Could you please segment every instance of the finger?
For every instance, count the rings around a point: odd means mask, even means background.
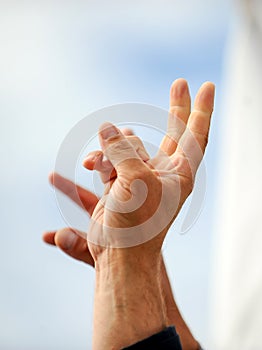
[[[174,155],[174,159],[182,155],[188,160],[193,177],[203,157],[208,140],[209,129],[210,127],[210,122],[214,104],[215,87],[213,83],[206,82],[200,88],[195,99],[194,108],[190,115],[187,125],[187,128],[180,139],[177,150]]]
[[[103,156],[103,152],[100,150],[96,150],[98,151],[93,151],[88,154],[85,158],[82,163],[85,168],[91,170],[104,171]]]
[[[82,261],[94,267],[94,262],[89,250],[86,239],[82,237],[84,237],[84,233],[77,230],[68,228],[64,228],[57,231],[51,231],[43,233],[43,240],[47,243],[58,247],[65,253],[73,258],[77,260]]]
[[[108,172],[112,171],[113,167],[112,163],[107,159],[103,159],[104,155],[102,151],[91,151],[86,157],[83,161],[83,163],[82,163],[84,167],[90,170],[96,170],[100,172]],[[142,142],[137,136],[133,135],[129,136],[126,136],[126,138],[131,144],[136,151],[137,153],[144,162],[146,162],[150,157],[145,148]]]
[[[76,184],[70,180],[62,176],[57,173],[54,172],[49,175],[49,180],[51,184],[62,192],[75,202],[77,204],[81,207],[85,207],[84,208],[89,214],[91,216],[98,201],[99,200],[96,195],[89,191]]]
[[[89,153],[86,157],[83,162],[83,166],[88,169],[91,170],[96,170],[100,172],[102,172],[109,171],[111,167],[112,169],[112,164],[108,161],[103,161],[103,152],[99,150],[95,151],[93,151]],[[132,129],[128,128],[125,128],[121,130],[122,134],[126,136],[131,140],[134,135],[134,133]]]
[[[103,183],[106,183],[116,178],[116,172],[112,164],[109,160],[104,160],[104,155],[102,151],[91,151],[86,157],[83,161],[82,163],[85,168],[89,170],[94,170],[98,171],[101,179]]]
[[[167,132],[162,141],[160,147],[160,151],[164,152],[169,156],[173,154],[177,148],[177,144],[186,127],[187,121],[190,113],[191,105],[191,100],[188,85],[186,80],[181,78],[174,81],[171,87],[170,92],[170,106],[168,120]]]
[[[106,183],[116,178],[116,172],[112,164],[109,160],[104,160],[103,157],[104,157],[103,152],[98,150],[99,151],[93,151],[89,153],[83,161],[83,165],[86,169],[93,170],[100,172],[100,176],[103,183]],[[132,130],[128,128],[124,128],[123,130],[122,128],[122,133],[129,138],[130,138],[135,135],[134,134]]]
[[[55,245],[54,237],[56,232],[57,231],[47,231],[49,232],[44,232],[42,238],[44,242],[51,245]]]
[[[112,164],[116,170],[117,174],[126,173],[130,173],[130,169],[136,169],[140,167],[144,169],[148,169],[148,168],[143,161],[133,145],[121,132],[117,127],[110,123],[104,123],[99,130],[99,137],[102,149],[107,158]]]
[[[198,141],[202,151],[204,153],[207,144],[210,125],[211,117],[213,111],[214,105],[215,85],[210,82],[205,82],[201,87],[198,92],[194,104],[194,108],[189,118],[187,127],[196,138]]]
[[[83,162],[84,167],[90,170],[96,170],[100,172],[100,176],[103,183],[110,182],[116,178],[116,171],[113,166],[111,162],[107,159],[103,160],[103,156],[104,156],[102,151],[94,151],[89,153],[86,157]],[[131,136],[126,136],[127,140],[132,144],[137,153],[144,162],[148,161],[150,157],[147,152],[142,142],[138,137],[134,135],[129,135]]]
[[[134,134],[133,130],[128,128],[125,128],[121,130],[123,134],[123,135],[128,136],[133,136]]]

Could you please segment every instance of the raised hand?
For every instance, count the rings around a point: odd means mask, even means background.
[[[140,154],[128,139],[120,130],[110,123],[106,123],[100,127],[99,137],[103,154],[107,157],[107,162],[114,167],[115,175],[106,181],[104,195],[97,205],[92,215],[90,228],[88,232],[89,249],[95,261],[107,248],[125,248],[138,246],[145,242],[144,248],[152,245],[154,250],[160,251],[164,238],[170,226],[176,217],[182,205],[192,190],[197,169],[202,159],[207,143],[211,115],[213,110],[214,92],[214,85],[210,83],[204,83],[199,90],[195,100],[193,111],[190,114],[190,97],[186,80],[180,79],[175,81],[171,89],[170,108],[167,133],[160,146],[158,154],[152,159],[141,159],[141,152],[146,155],[146,151],[141,141],[140,147]],[[88,163],[89,156],[85,162]]]
[[[58,246],[72,257],[97,267],[97,282],[95,308],[94,349],[116,348],[126,345],[154,333],[166,324],[175,324],[180,333],[183,349],[197,349],[198,345],[181,317],[173,299],[171,290],[160,253],[162,243],[169,227],[177,215],[185,200],[192,190],[196,171],[204,153],[207,142],[214,97],[214,85],[210,83],[203,84],[196,97],[192,113],[190,109],[190,96],[186,80],[178,79],[173,83],[170,93],[170,109],[167,132],[160,146],[158,154],[154,158],[150,159],[141,141],[136,137],[120,132],[114,125],[107,124],[100,127],[100,139],[102,150],[93,152],[84,160],[84,166],[89,169],[99,171],[105,186],[104,196],[100,200],[92,193],[57,174],[51,174],[50,179],[51,183],[67,195],[80,206],[85,208],[91,217],[91,228],[88,234],[88,243],[77,230],[69,228],[45,233],[43,237],[45,242]],[[123,322],[123,317],[129,313],[128,323],[124,323],[126,333],[119,337],[118,330]],[[119,285],[127,287],[118,296]],[[117,134],[104,137],[110,130]],[[130,314],[129,302],[136,314]],[[116,315],[114,322],[110,322],[112,313]],[[114,309],[121,302],[121,309]],[[146,300],[150,301],[150,307],[146,304]],[[124,299],[129,303],[122,305]],[[146,326],[148,318],[152,321]],[[164,301],[159,296],[163,293]],[[103,160],[105,154],[108,160]],[[168,313],[164,317],[165,309]],[[120,247],[128,249],[116,249]]]
[[[214,88],[212,84],[206,83],[201,87],[196,98],[193,112],[190,114],[191,101],[187,83],[182,79],[178,79],[173,84],[170,91],[170,111],[169,115],[167,133],[160,146],[159,156],[149,161],[147,154],[138,138],[133,136],[131,131],[127,129],[122,133],[132,141],[140,156],[147,163],[150,168],[154,166],[153,172],[157,169],[160,173],[167,166],[172,166],[172,160],[175,165],[175,171],[183,177],[186,184],[184,194],[185,198],[192,188],[194,174],[192,174],[192,168],[195,172],[194,165],[191,159],[191,168],[187,156],[196,154],[195,169],[200,160],[198,155],[202,156],[199,150],[195,151],[194,149],[190,152],[190,142],[195,146],[194,142],[192,142],[192,134],[198,142],[203,152],[206,144],[211,113],[213,106],[213,100]],[[93,264],[93,262],[85,239],[77,235],[77,229],[66,228],[56,231],[46,232],[43,236],[44,241],[48,243],[57,245],[68,254],[77,259]],[[74,201],[86,210],[91,216],[99,199],[92,193],[57,174],[52,174],[50,177],[50,182]],[[103,151],[97,151],[92,153],[84,160],[84,166],[90,170],[94,169],[100,171],[102,180],[106,183],[116,179],[116,173],[110,161],[103,162]],[[183,151],[187,146],[189,150],[188,154],[184,155]],[[159,163],[163,162],[163,157],[165,165],[160,169]],[[179,139],[182,146],[178,147]],[[187,126],[192,133],[188,133]],[[166,157],[162,155],[168,155],[169,158]]]

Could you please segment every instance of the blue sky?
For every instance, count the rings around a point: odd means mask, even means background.
[[[59,146],[70,129],[81,119],[94,110],[117,103],[130,102],[140,102],[168,108],[168,97],[170,82],[179,77],[185,77],[189,81],[193,97],[203,81],[208,80],[214,81],[217,86],[216,108],[213,119],[210,142],[206,157],[208,179],[206,200],[200,219],[186,235],[170,234],[164,249],[176,296],[182,311],[197,337],[205,344],[209,342],[206,330],[208,319],[208,288],[212,233],[212,210],[220,135],[220,108],[223,89],[221,85],[224,49],[232,16],[231,4],[225,0],[201,1],[128,1],[124,2],[86,1],[59,1],[0,1],[0,74],[1,156],[2,160],[1,183],[1,219],[2,225],[1,276],[0,349],[91,349],[93,288],[94,276],[92,269],[73,261],[41,242],[41,233],[45,230],[65,226],[56,204],[54,194],[47,182],[47,173],[53,169]]]

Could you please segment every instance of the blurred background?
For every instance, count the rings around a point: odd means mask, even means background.
[[[164,252],[178,304],[185,318],[197,339],[207,348],[212,341],[208,331],[210,300],[210,275],[214,197],[221,132],[221,110],[223,87],[222,81],[223,61],[228,35],[234,23],[231,0],[194,0],[178,1],[174,0],[92,1],[11,1],[0,0],[0,56],[1,178],[1,220],[0,349],[49,349],[91,349],[94,275],[91,268],[69,258],[55,248],[42,243],[41,236],[43,231],[66,226],[57,207],[53,190],[48,184],[47,175],[54,167],[57,152],[62,141],[71,128],[89,113],[99,108],[117,103],[130,102],[148,103],[167,109],[170,85],[175,78],[184,77],[189,81],[192,97],[204,80],[212,80],[217,86],[216,103],[206,161],[208,179],[206,200],[200,217],[192,229],[184,235],[169,235]]]

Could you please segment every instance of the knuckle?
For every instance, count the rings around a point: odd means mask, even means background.
[[[118,141],[121,141],[122,137],[122,135],[120,134],[115,134],[117,135],[110,136],[107,140],[107,142],[108,144],[115,143]]]
[[[179,117],[184,116],[184,114],[188,112],[188,108],[187,106],[183,106],[175,105],[176,106],[171,106],[169,109],[169,113],[172,115]]]

